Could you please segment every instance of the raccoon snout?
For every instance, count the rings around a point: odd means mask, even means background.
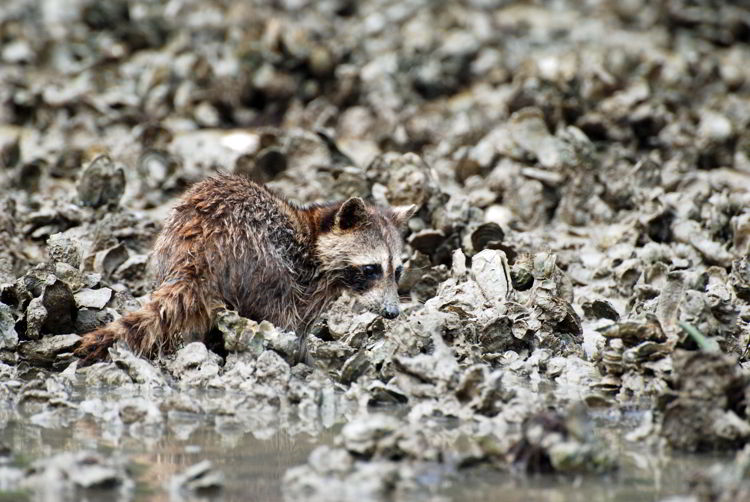
[[[394,319],[400,315],[400,309],[398,305],[390,305],[388,306],[384,306],[380,314],[387,319]]]

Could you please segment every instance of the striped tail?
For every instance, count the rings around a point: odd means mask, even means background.
[[[124,340],[133,351],[140,355],[151,358],[163,353],[170,353],[177,349],[182,342],[185,335],[197,335],[199,339],[204,339],[204,335],[210,330],[217,305],[212,305],[196,286],[197,281],[178,281],[165,283],[153,293],[151,299],[142,309],[127,314],[117,321],[84,335],[81,344],[75,354],[82,359],[82,364],[86,365],[106,359],[109,354],[109,348],[118,340]]]

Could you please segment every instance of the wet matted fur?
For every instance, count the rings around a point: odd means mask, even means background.
[[[109,346],[122,339],[137,353],[149,357],[173,351],[186,339],[204,340],[213,325],[216,311],[230,307],[249,319],[269,321],[279,327],[303,334],[326,306],[347,288],[371,310],[391,318],[398,314],[397,282],[400,271],[402,244],[399,227],[413,215],[416,207],[385,208],[369,204],[357,197],[338,202],[300,206],[245,178],[231,175],[219,175],[196,184],[182,197],[156,241],[153,257],[158,284],[149,301],[140,309],[86,335],[76,353],[88,363],[107,358]]]

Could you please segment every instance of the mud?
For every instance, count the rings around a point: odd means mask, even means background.
[[[750,36],[750,10],[696,0],[571,2],[285,1],[275,3],[181,0],[161,4],[138,0],[96,1],[8,0],[0,12],[0,417],[0,493],[42,501],[51,486],[63,501],[88,496],[108,499],[243,500],[247,476],[263,476],[263,463],[233,461],[231,453],[210,447],[217,441],[253,449],[278,436],[306,444],[303,455],[268,454],[280,459],[268,500],[460,500],[515,486],[518,499],[557,493],[566,499],[619,496],[603,489],[636,472],[653,481],[654,489],[638,495],[675,500],[737,500],[747,496],[750,311]],[[381,204],[420,206],[406,228],[401,317],[390,321],[362,311],[350,297],[341,297],[305,337],[226,310],[217,318],[212,345],[187,340],[177,353],[150,362],[116,344],[110,361],[82,369],[73,354],[81,335],[143,305],[153,285],[148,265],[149,248],[176,197],[191,183],[218,172],[239,172],[303,203],[361,195]],[[661,485],[651,463],[668,473],[687,463],[696,473]],[[156,451],[187,458],[162,476]],[[39,439],[26,452],[28,433]]]

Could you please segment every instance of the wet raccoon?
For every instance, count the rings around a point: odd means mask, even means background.
[[[402,270],[401,261],[402,242],[399,229],[414,213],[416,206],[389,208],[373,206],[356,197],[341,202],[300,206],[286,200],[263,186],[241,177],[222,175],[199,182],[183,196],[156,241],[154,255],[158,287],[144,307],[86,335],[76,353],[88,363],[106,358],[110,346],[117,340],[124,340],[137,353],[149,357],[175,350],[184,339],[204,339],[212,327],[216,311],[228,307],[251,319],[269,321],[279,327],[303,334],[326,306],[344,290],[349,290],[370,310],[390,319],[400,314],[397,284]]]

